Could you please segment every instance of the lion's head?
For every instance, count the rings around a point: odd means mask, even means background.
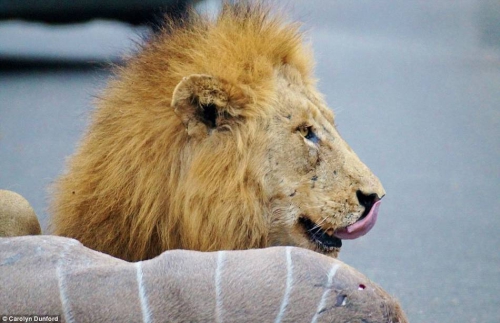
[[[56,184],[52,213],[55,233],[76,238],[89,247],[129,260],[150,258],[167,249],[179,248],[203,250],[242,249],[280,245],[300,246],[336,256],[342,240],[364,235],[375,223],[379,201],[385,193],[379,181],[359,159],[337,132],[333,115],[316,89],[312,73],[312,57],[296,24],[287,24],[261,6],[240,3],[226,6],[215,21],[195,15],[179,24],[172,23],[145,45],[141,52],[124,67],[110,84],[93,116],[92,124],[77,153],[70,161],[69,170]]]

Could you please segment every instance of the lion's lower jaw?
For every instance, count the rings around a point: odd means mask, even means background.
[[[337,258],[340,252],[341,248],[339,247],[330,248],[327,250],[321,247],[317,247],[314,249],[313,250],[317,252],[333,258]]]
[[[297,247],[300,247],[311,250],[329,257],[336,258],[337,258],[341,250],[341,247],[337,247],[329,248],[327,249],[322,246],[318,246],[318,245],[312,242],[308,242],[307,245],[302,245]]]
[[[338,258],[338,256],[340,252],[341,248],[336,248],[334,251],[327,255],[332,257],[334,258]]]
[[[341,247],[325,248],[311,241],[305,237],[299,240],[295,237],[291,239],[290,238],[286,239],[282,237],[277,239],[271,239],[268,243],[267,247],[289,246],[298,247],[311,250],[329,257],[337,258],[341,250]]]

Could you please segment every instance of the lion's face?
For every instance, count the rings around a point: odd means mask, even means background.
[[[216,182],[220,183],[214,195],[223,203],[206,202],[212,206],[204,212],[211,213],[206,216],[208,227],[221,226],[214,219],[220,220],[227,215],[229,222],[243,223],[227,230],[231,232],[241,230],[239,237],[246,237],[245,230],[252,232],[260,226],[259,232],[265,235],[266,245],[288,245],[299,246],[336,256],[341,246],[341,239],[354,239],[368,232],[375,223],[380,199],[384,196],[385,192],[379,181],[361,161],[341,137],[335,128],[333,115],[312,85],[304,83],[294,68],[284,67],[276,72],[274,93],[268,103],[267,115],[258,117],[244,116],[250,109],[248,99],[239,87],[210,76],[196,75],[184,79],[177,88],[173,105],[186,126],[187,135],[196,140],[192,154],[199,154],[200,166],[190,172],[194,177],[185,181],[199,183],[197,187],[213,187]],[[190,217],[188,221],[199,226],[193,231],[200,232],[206,229],[207,225],[201,226]],[[245,226],[245,220],[254,223]],[[201,152],[204,146],[211,148]],[[255,208],[257,200],[261,205]]]
[[[271,245],[291,245],[300,246],[336,256],[340,248],[342,239],[351,239],[365,234],[375,223],[379,200],[384,196],[385,192],[380,182],[360,160],[336,130],[333,115],[313,89],[309,90],[299,82],[293,83],[292,79],[285,76],[278,79],[277,103],[281,106],[267,127],[266,166],[264,185],[270,202],[269,220],[270,224],[269,241]]]

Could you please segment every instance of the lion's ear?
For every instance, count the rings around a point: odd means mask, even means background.
[[[241,118],[241,110],[246,100],[241,90],[237,87],[212,76],[200,74],[194,74],[183,78],[174,91],[171,104],[174,109],[176,114],[180,117],[190,136],[199,135],[207,135],[213,130],[234,123]]]

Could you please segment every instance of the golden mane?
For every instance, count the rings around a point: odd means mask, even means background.
[[[167,249],[182,248],[202,250],[243,249],[267,246],[268,224],[262,216],[266,201],[259,181],[264,175],[260,173],[249,174],[249,165],[254,157],[244,148],[250,140],[255,141],[255,123],[247,122],[231,130],[235,140],[226,140],[222,146],[213,141],[196,141],[186,135],[186,129],[172,107],[171,102],[174,89],[183,78],[192,74],[205,74],[215,76],[242,93],[234,96],[246,104],[239,115],[244,119],[262,119],[275,105],[266,103],[273,98],[275,72],[283,65],[292,66],[305,84],[311,84],[312,58],[296,23],[289,23],[262,4],[243,1],[234,4],[225,3],[218,17],[210,18],[193,12],[181,21],[168,21],[162,31],[145,44],[138,55],[128,60],[127,64],[119,70],[104,92],[92,117],[91,125],[76,153],[70,160],[67,171],[54,185],[51,224],[55,234],[76,238],[88,247],[128,260],[150,259]]]
[[[152,37],[152,41],[145,44],[141,55],[131,62],[129,71],[135,81],[142,76],[145,82],[156,82],[151,84],[145,83],[147,89],[156,89],[155,85],[171,84],[166,88],[171,91],[182,78],[191,74],[205,74],[212,75],[231,83],[246,87],[250,95],[258,101],[268,98],[267,94],[273,87],[272,79],[277,67],[284,65],[289,65],[297,69],[306,81],[311,75],[312,59],[308,46],[304,46],[299,23],[289,23],[280,15],[272,13],[270,8],[258,2],[239,1],[235,4],[225,3],[218,17],[212,18],[198,14],[194,10],[183,20],[167,21],[161,33]],[[173,93],[168,93],[167,97],[171,98]],[[150,77],[157,77],[156,81]]]

